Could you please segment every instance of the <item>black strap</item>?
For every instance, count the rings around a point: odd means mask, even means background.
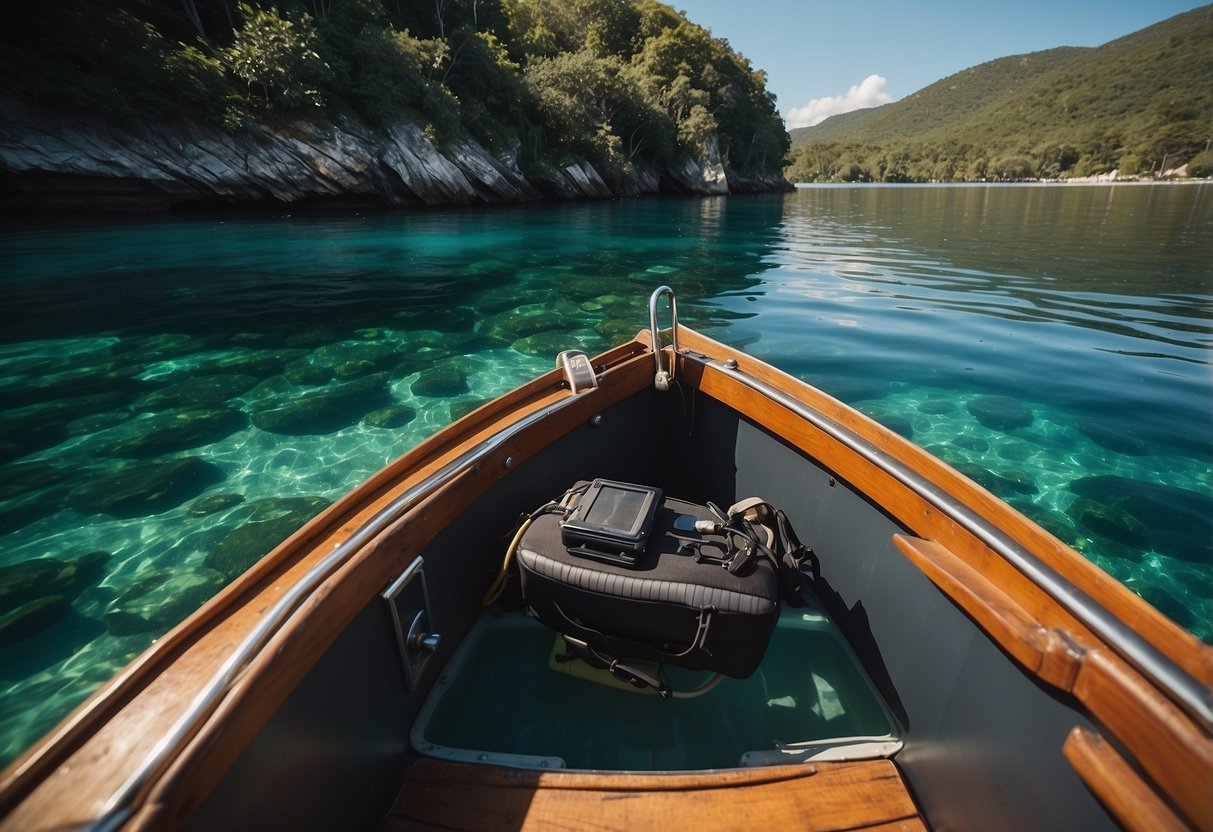
[[[664,699],[669,699],[672,695],[672,689],[665,681],[644,673],[633,667],[621,663],[617,660],[611,660],[607,668],[611,675],[617,679],[638,688],[651,687]]]
[[[802,563],[812,554],[812,550],[801,543],[784,512],[776,508],[775,517],[781,552],[781,562],[778,567],[782,592],[785,598],[791,606],[798,607],[806,605],[802,596],[803,588],[803,574],[801,570]]]
[[[618,677],[630,683],[641,682],[648,684],[652,677],[625,664],[620,664],[614,655],[630,656],[637,658],[651,658],[676,662],[697,653],[712,656],[708,646],[708,637],[712,621],[716,613],[716,608],[710,605],[700,608],[695,635],[686,649],[676,653],[666,651],[649,644],[624,637],[609,635],[586,625],[568,615],[557,603],[553,602],[552,606],[558,615],[565,620],[566,626],[558,628],[569,642],[571,633],[576,633],[575,641],[586,644],[592,655]],[[650,686],[667,697],[668,686],[659,680]],[[628,679],[619,674],[630,674]]]
[[[800,542],[784,512],[759,498],[748,498],[730,508],[731,522],[740,521],[739,525],[746,528],[758,554],[767,557],[774,567],[780,584],[781,595],[790,606],[801,607],[805,605],[803,597],[803,579],[800,567],[804,560],[812,554],[811,550]],[[753,522],[769,528],[773,534],[772,549],[759,543],[759,536],[752,527],[752,521],[744,519],[745,512],[753,511],[756,518]]]

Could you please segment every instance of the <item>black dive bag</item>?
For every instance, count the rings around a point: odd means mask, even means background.
[[[741,678],[750,677],[761,661],[779,614],[780,582],[775,560],[758,552],[745,552],[744,565],[735,560],[746,541],[710,528],[725,519],[707,507],[663,496],[658,489],[595,480],[593,484],[579,483],[580,498],[611,507],[611,511],[592,511],[575,500],[565,511],[537,515],[519,542],[517,555],[523,598],[538,619],[553,630],[588,646],[594,655],[605,661],[649,660]],[[612,539],[612,527],[616,527],[618,539]]]

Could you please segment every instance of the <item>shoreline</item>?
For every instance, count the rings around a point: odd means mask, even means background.
[[[1026,187],[1117,186],[1196,185],[1213,183],[1213,178],[1139,179],[1112,179],[1083,178],[1077,179],[1024,180],[1003,182],[987,181],[927,182],[796,182],[792,184],[796,190],[843,188],[914,188],[959,187],[977,188],[982,187]]]

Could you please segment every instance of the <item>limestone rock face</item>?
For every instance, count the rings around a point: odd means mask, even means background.
[[[636,196],[666,191],[704,195],[790,189],[782,178],[739,180],[734,189],[715,138],[708,139],[703,160],[688,159],[663,175],[648,171],[608,176],[586,161],[573,162],[530,181],[517,166],[518,146],[494,154],[468,138],[438,149],[418,125],[403,120],[378,133],[345,116],[328,126],[301,122],[285,125],[249,124],[234,132],[194,122],[108,122],[41,112],[0,96],[0,209],[15,210],[160,210],[186,204],[324,204],[357,203],[398,206],[430,206],[524,202],[546,198],[601,199]]]

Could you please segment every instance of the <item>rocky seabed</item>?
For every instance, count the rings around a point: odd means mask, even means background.
[[[124,124],[46,114],[9,100],[0,99],[0,209],[159,210],[188,205],[262,204],[307,205],[371,204],[398,207],[419,207],[517,203],[547,199],[609,199],[667,192],[706,195],[791,189],[779,175],[760,180],[730,177],[715,142],[709,142],[705,160],[686,159],[663,173],[600,171],[584,160],[528,177],[518,168],[516,151],[496,155],[467,138],[438,148],[418,125],[403,120],[378,133],[347,117],[325,126],[304,122],[280,125],[250,124],[233,133],[194,122]]]

